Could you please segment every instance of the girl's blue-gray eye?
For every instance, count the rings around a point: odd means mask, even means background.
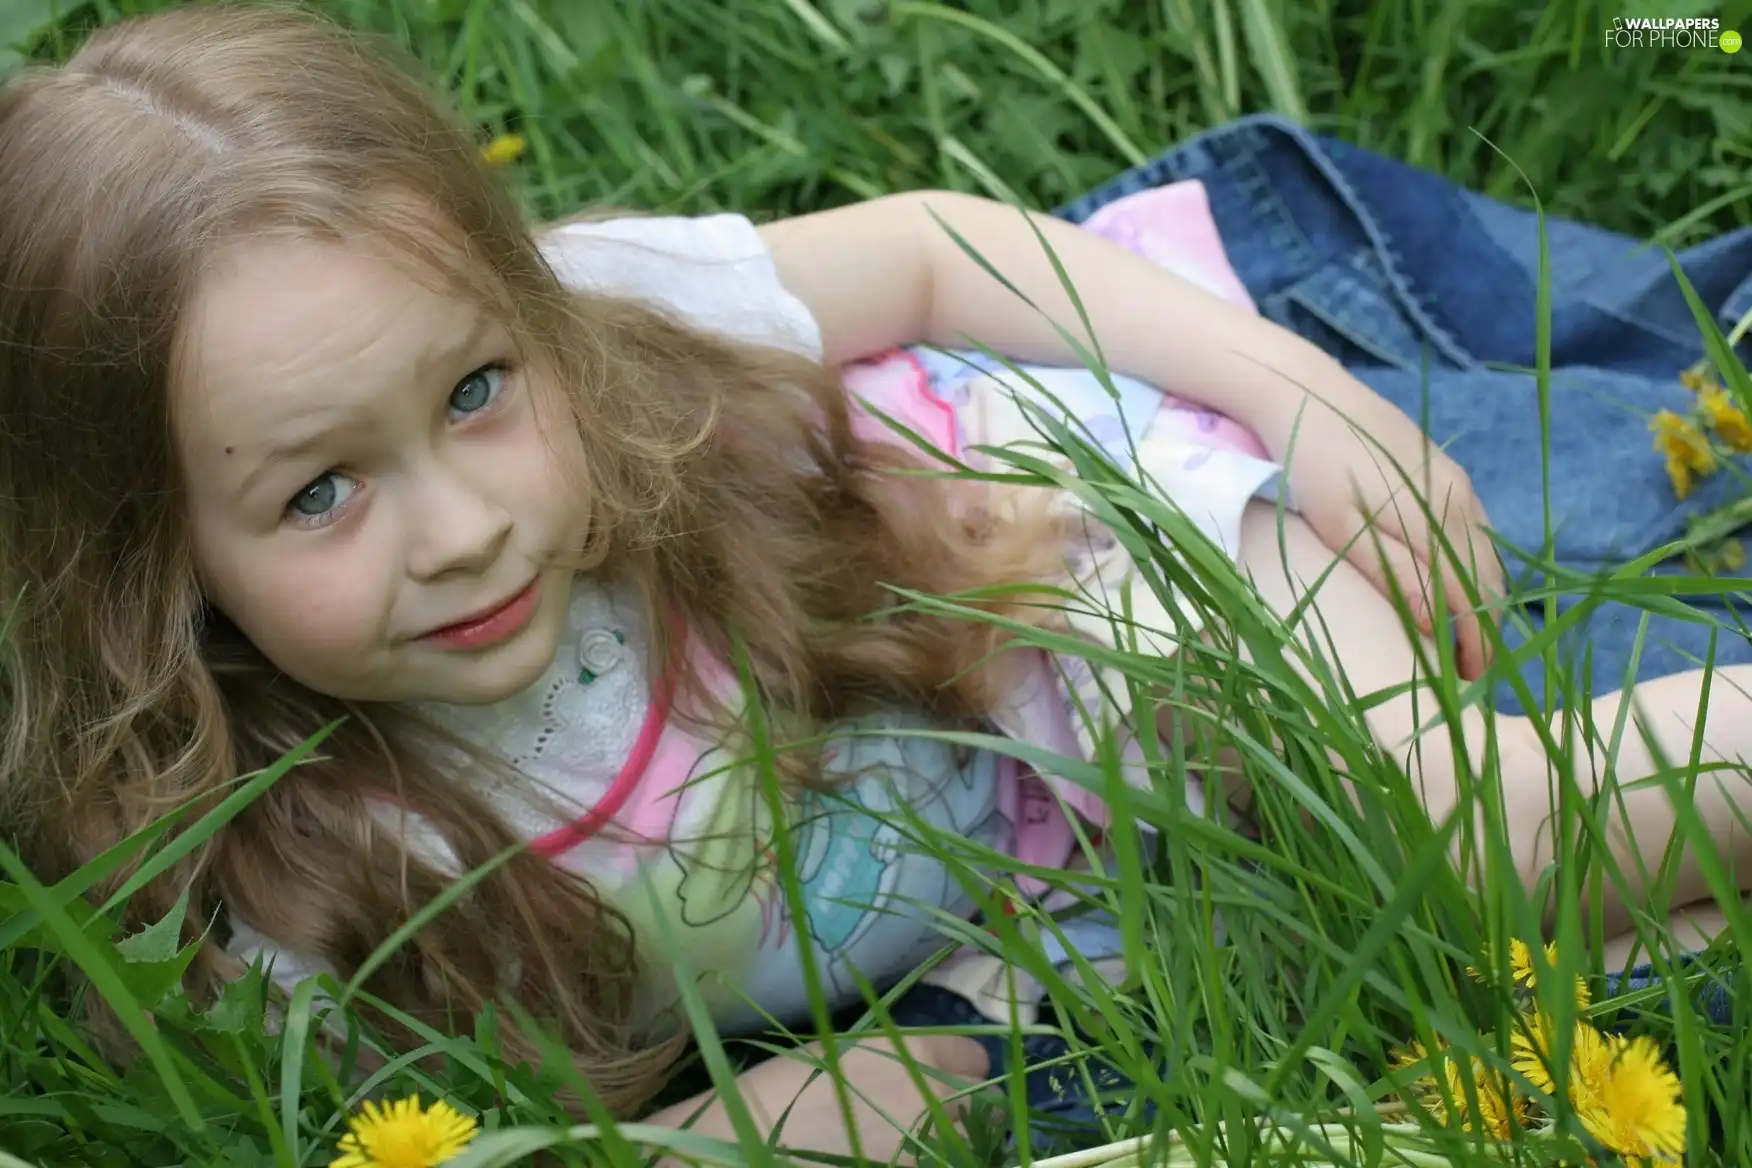
[[[455,386],[449,397],[448,406],[454,416],[466,416],[480,411],[493,403],[501,392],[504,374],[503,365],[488,365],[471,373]]]
[[[296,494],[288,505],[288,510],[299,519],[312,520],[321,518],[346,502],[357,488],[357,484],[347,476],[338,472],[327,472],[315,479]]]

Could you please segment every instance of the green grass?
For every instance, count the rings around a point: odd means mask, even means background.
[[[340,17],[404,36],[487,133],[516,129],[532,146],[514,173],[538,216],[603,202],[642,208],[785,215],[919,185],[955,187],[1053,207],[1188,134],[1246,112],[1273,109],[1516,202],[1535,190],[1546,209],[1677,246],[1752,220],[1752,54],[1609,53],[1601,44],[1610,10],[1586,4],[1445,0],[972,0],[960,6],[860,0],[330,0]],[[1438,858],[1439,839],[1334,682],[1311,688],[1287,668],[1285,631],[1258,610],[1227,566],[1189,540],[1182,559],[1147,541],[1153,564],[1234,635],[1165,663],[1127,654],[1117,661],[1129,677],[1214,697],[1225,715],[1210,730],[1239,751],[1258,788],[1269,849],[1191,815],[1176,794],[1185,759],[1163,758],[1161,791],[1127,796],[1121,811],[1161,826],[1176,844],[1165,857],[1125,851],[1095,894],[1122,918],[1137,980],[1117,988],[1077,989],[1038,965],[1024,920],[991,941],[1043,978],[1106,1055],[1134,1073],[1190,1162],[1277,1163],[1255,1122],[1343,1123],[1347,1135],[1326,1134],[1335,1162],[1379,1163],[1390,1049],[1435,1034],[1496,1062],[1502,1050],[1471,1035],[1503,1025],[1513,1003],[1463,974],[1485,941],[1533,932],[1525,901],[1499,878],[1478,898]],[[99,874],[47,889],[0,852],[0,1165],[326,1164],[343,1121],[367,1092],[445,1097],[492,1129],[466,1162],[511,1163],[518,1148],[548,1147],[561,1163],[632,1162],[629,1145],[566,1125],[552,1101],[565,1070],[506,1066],[495,1055],[502,1014],[426,1039],[439,1064],[401,1058],[366,1076],[333,1065],[310,1043],[318,1011],[307,993],[289,1003],[280,1033],[264,1033],[259,986],[243,985],[214,1011],[196,1015],[170,989],[185,957],[166,930],[120,941],[72,897]],[[1638,1023],[1674,1050],[1692,1112],[1694,1164],[1752,1160],[1752,1038],[1705,1030],[1683,1009]],[[130,1068],[108,1063],[67,1023],[56,970],[71,963],[133,1023],[145,1056]],[[48,56],[133,6],[11,2],[0,6],[0,34]],[[975,1113],[970,1142],[930,1140],[923,1156],[968,1168],[1005,1162],[1003,1097]],[[1090,464],[1103,504],[1136,530],[1183,528],[1160,504]],[[1571,803],[1561,886],[1576,900],[1607,814]],[[1432,1130],[1419,1137],[1457,1164],[1492,1162],[1463,1135]],[[1180,1059],[1164,1078],[1142,1060],[1139,1038],[1164,1040]],[[1569,935],[1563,960],[1595,975],[1582,935]],[[1638,581],[1600,584],[1601,590],[1658,603]],[[1752,7],[1722,7],[1723,27],[1752,26]],[[751,1146],[717,1150],[733,1163],[767,1158]],[[175,837],[188,846],[218,826],[212,817]],[[1718,11],[1669,1],[1635,14]],[[1708,1148],[1704,1115],[1721,1115],[1718,1147]],[[1144,1131],[1134,1118],[1096,1140]],[[1658,954],[1672,949],[1654,926],[1647,937]]]

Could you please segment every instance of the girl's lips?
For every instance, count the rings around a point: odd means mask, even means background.
[[[513,636],[527,624],[535,609],[537,596],[537,583],[532,581],[529,585],[498,607],[460,622],[434,630],[420,638],[422,642],[453,650],[473,650],[489,647]]]

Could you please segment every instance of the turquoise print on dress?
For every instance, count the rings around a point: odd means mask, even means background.
[[[846,976],[845,959],[859,941],[882,920],[881,908],[892,894],[899,871],[901,832],[875,817],[887,809],[866,799],[863,783],[836,794],[811,797],[805,805],[804,818],[796,840],[801,891],[810,936],[827,959],[823,972],[842,994],[855,988]]]
[[[940,859],[912,837],[914,816],[954,837],[992,843],[1010,827],[997,811],[993,759],[981,752],[966,752],[942,741],[900,734],[853,732],[834,740],[825,761],[824,776],[841,784],[829,792],[808,795],[793,840],[809,933],[824,958],[822,973],[840,996],[857,992],[852,966],[872,980],[880,980],[900,951],[922,957],[946,942],[929,927],[928,908],[962,913],[972,900]],[[924,728],[906,717],[889,713],[848,726],[855,731]]]
[[[1006,851],[1015,830],[999,808],[996,760],[990,754],[904,733],[929,727],[911,714],[884,712],[833,727],[824,750],[823,775],[829,789],[799,793],[788,800],[787,841],[798,882],[802,912],[795,920],[777,866],[779,847],[760,778],[752,764],[737,761],[739,748],[724,743],[699,757],[688,782],[704,781],[719,805],[693,841],[670,840],[665,849],[680,878],[676,888],[682,922],[703,929],[735,928],[739,913],[748,912],[747,944],[758,953],[743,975],[761,985],[764,1007],[778,1011],[788,998],[793,1008],[806,1008],[809,997],[798,977],[798,944],[811,937],[822,989],[840,1006],[859,998],[859,974],[877,984],[907,972],[948,942],[931,921],[936,911],[969,916],[974,901],[939,857],[913,839],[914,824],[921,820],[945,835]]]

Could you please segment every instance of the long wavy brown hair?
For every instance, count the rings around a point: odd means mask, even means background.
[[[202,601],[182,501],[194,489],[173,455],[169,390],[190,283],[215,244],[236,232],[288,231],[335,241],[386,238],[435,277],[467,289],[510,327],[526,360],[563,386],[583,449],[579,475],[593,521],[579,561],[636,581],[651,609],[677,613],[713,649],[744,643],[763,700],[810,723],[876,700],[909,702],[950,720],[985,708],[997,640],[984,624],[892,613],[891,584],[943,595],[1039,575],[1040,534],[926,477],[888,474],[896,455],[855,440],[834,372],[788,354],[732,344],[628,303],[566,291],[546,264],[501,177],[480,162],[477,140],[397,58],[326,22],[285,8],[202,6],[132,20],[98,32],[67,65],[24,72],[0,94],[0,591],[10,609],[0,644],[0,816],[40,876],[57,878],[174,808],[207,806],[338,718],[342,728],[201,848],[131,901],[133,919],[155,920],[187,892],[192,923],[235,913],[282,947],[322,957],[348,976],[400,925],[452,883],[367,810],[385,799],[418,810],[468,870],[484,864],[517,838],[484,798],[481,771],[443,763],[420,720],[397,708],[349,706],[291,683]],[[676,1047],[642,1039],[631,1018],[641,971],[626,920],[562,868],[527,853],[507,863],[417,934],[366,985],[412,1017],[440,1026],[509,992],[564,1037],[603,1100],[624,1114],[651,1096]],[[191,985],[207,991],[237,969],[217,941],[196,962]],[[535,1044],[511,1036],[511,1056],[535,1058]]]

